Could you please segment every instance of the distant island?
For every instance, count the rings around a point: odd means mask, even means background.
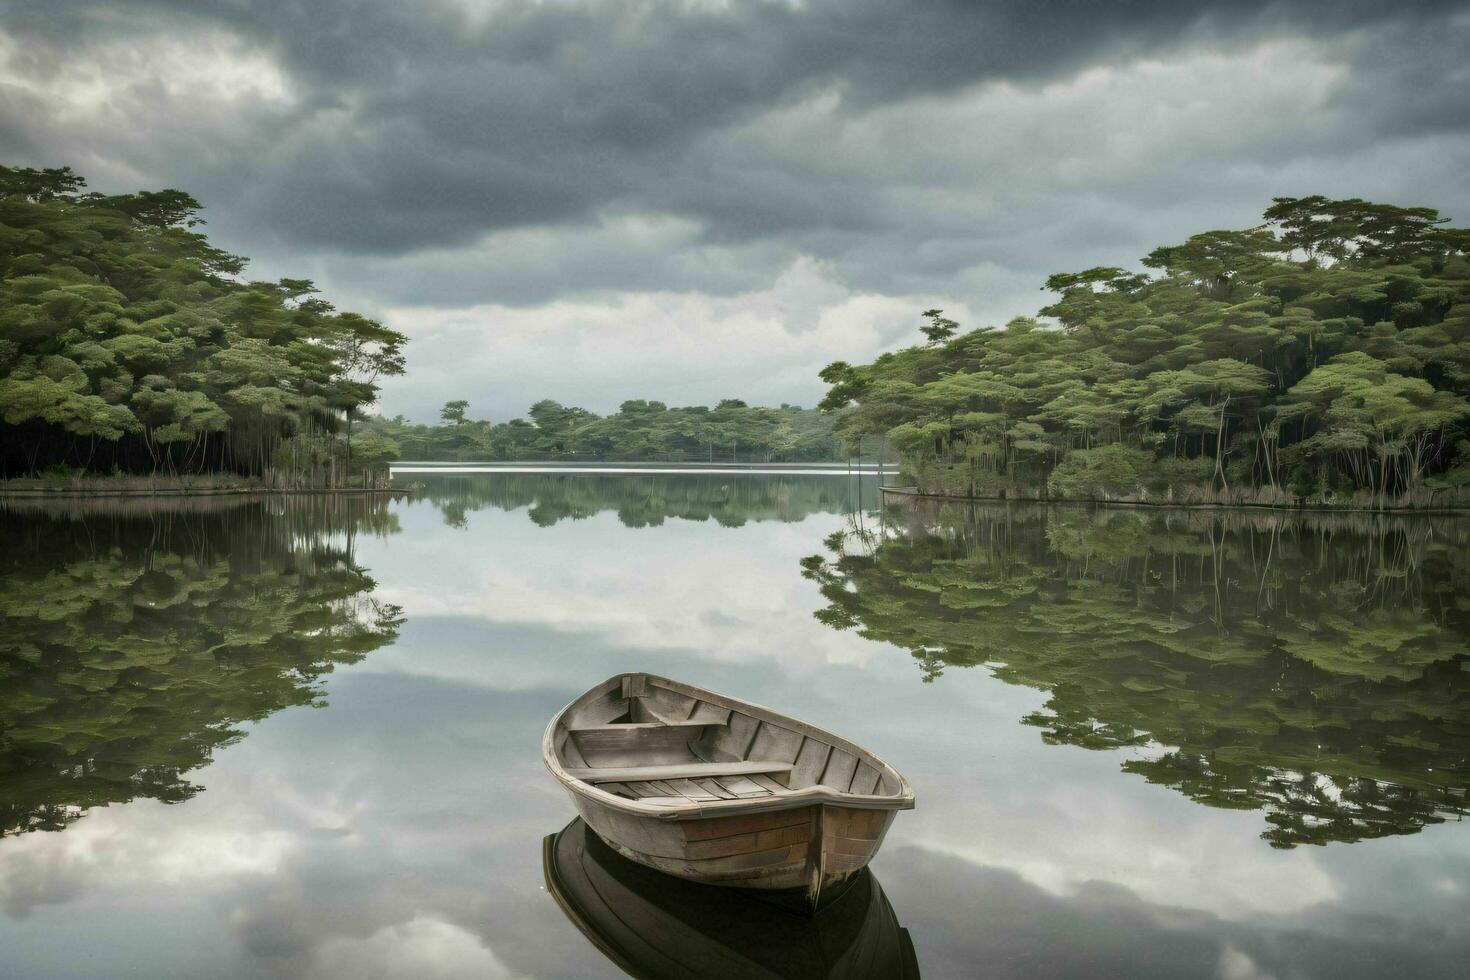
[[[842,441],[835,433],[835,419],[828,413],[785,404],[775,408],[751,406],[738,399],[724,399],[714,406],[667,407],[662,401],[625,400],[616,413],[605,416],[547,399],[532,405],[526,417],[496,424],[470,418],[467,400],[453,400],[443,406],[440,425],[416,425],[399,416],[389,419],[374,417],[364,422],[366,437],[385,441],[397,458],[424,460],[521,460],[599,458],[638,461],[663,460],[690,461],[788,462],[836,461],[845,457]],[[872,440],[868,449],[875,453],[881,440]]]
[[[922,493],[953,496],[1184,503],[1421,507],[1465,502],[1470,471],[1470,230],[1450,228],[1434,209],[1306,197],[1275,199],[1261,225],[1241,231],[1210,231],[1148,254],[1143,275],[1110,266],[1051,276],[1044,285],[1061,297],[1039,311],[1050,323],[1027,317],[965,333],[938,308],[923,313],[926,342],[859,366],[837,361],[821,373],[831,387],[821,407],[839,413],[843,435],[882,434],[901,451],[907,477]]]

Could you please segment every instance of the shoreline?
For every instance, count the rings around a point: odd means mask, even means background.
[[[0,487],[0,500],[8,498],[77,498],[166,496],[171,497],[236,496],[338,495],[413,495],[417,488],[307,488],[221,487],[95,488],[16,488]]]
[[[920,500],[959,503],[1012,503],[1053,506],[1091,506],[1202,510],[1209,509],[1231,510],[1248,509],[1283,512],[1393,514],[1410,515],[1470,516],[1470,506],[1398,507],[1384,507],[1378,508],[1317,503],[1294,505],[1244,502],[1236,503],[1196,502],[1168,502],[1080,499],[1049,499],[1026,497],[978,497],[920,492],[916,487],[883,486],[878,488],[880,493]]]
[[[555,472],[632,473],[742,473],[784,475],[797,475],[802,473],[876,475],[881,471],[877,463],[849,463],[845,461],[747,462],[688,460],[673,461],[653,460],[587,460],[520,460],[396,461],[388,466],[389,472],[419,475],[437,473],[551,473]],[[893,473],[897,467],[887,463],[881,472]]]

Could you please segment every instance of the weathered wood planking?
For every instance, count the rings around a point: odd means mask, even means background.
[[[715,800],[729,797],[725,795],[716,793],[694,780],[685,778],[667,780],[667,784],[678,793],[691,800]],[[705,782],[716,782],[711,779]]]
[[[690,843],[685,850],[686,856],[693,860],[721,857],[740,854],[763,853],[791,845],[810,843],[811,828],[810,821],[798,825]]]
[[[622,765],[679,764],[689,757],[689,742],[699,729],[692,730],[686,727],[639,727],[605,726],[597,728],[572,730],[571,738],[588,768],[599,768]]]
[[[723,707],[701,701],[697,702],[689,718],[690,721],[697,721],[707,724],[726,725],[733,712],[729,707]]]
[[[857,768],[849,786],[849,792],[860,795],[868,795],[873,793],[878,786],[880,775],[879,771],[868,762],[860,762]]]
[[[684,839],[690,841],[705,840],[757,832],[770,829],[798,825],[811,825],[813,807],[805,807],[797,810],[783,810],[713,818],[688,822],[679,825]]]
[[[819,783],[842,792],[847,792],[858,765],[857,755],[835,748],[829,759],[825,770]]]
[[[791,789],[802,789],[818,783],[825,769],[832,750],[832,746],[811,737],[805,737],[800,747],[791,778]]]
[[[761,726],[754,739],[748,753],[748,757],[766,760],[789,762],[795,763],[800,748],[805,737],[794,731],[774,724],[766,723]]]
[[[760,786],[744,776],[723,776],[717,778],[717,782],[726,790],[738,798],[745,798],[771,795],[771,791]]]
[[[753,741],[761,724],[760,720],[747,715],[732,712],[726,724],[722,727],[709,729],[696,747],[706,752],[710,759],[720,761],[740,761],[747,758]]]
[[[736,795],[726,790],[715,778],[705,778],[694,781],[699,785],[708,791],[723,799],[734,799]]]
[[[566,731],[572,734],[577,734],[645,730],[658,730],[671,728],[700,729],[711,722],[684,719],[684,720],[633,722],[576,725],[567,727]]]
[[[656,686],[645,687],[645,695],[640,702],[641,712],[647,715],[649,720],[657,720],[667,723],[677,723],[688,719],[698,700],[693,697]]]
[[[595,725],[608,723],[627,715],[629,711],[629,703],[627,699],[602,696],[579,707],[575,719],[576,725]]]

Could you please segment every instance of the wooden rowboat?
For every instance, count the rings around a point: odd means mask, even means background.
[[[871,753],[843,738],[760,706],[653,675],[629,672],[609,679],[570,703],[551,720],[542,742],[545,765],[567,790],[585,822],[614,850],[635,862],[695,882],[759,890],[815,912],[872,859],[897,811],[914,807],[913,791],[902,775]]]
[[[616,854],[577,818],[567,828],[544,839],[543,865],[547,889],[569,919],[597,949],[630,976],[644,980],[681,980],[698,977],[732,980],[918,980],[920,975],[912,942],[870,870],[858,871],[842,895],[813,917],[792,913],[733,889],[715,888],[671,878]]]

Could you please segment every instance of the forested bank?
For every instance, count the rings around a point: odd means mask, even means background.
[[[533,405],[527,418],[493,424],[468,417],[466,401],[449,402],[438,426],[370,415],[381,378],[403,373],[406,337],[358,314],[336,311],[304,278],[257,283],[243,279],[244,259],[215,248],[199,230],[201,204],[178,189],[109,195],[87,192],[84,180],[67,168],[43,170],[0,167],[0,480],[40,476],[98,488],[139,475],[187,484],[190,477],[241,478],[251,486],[287,488],[378,485],[392,459],[496,459],[583,456],[629,459],[818,460],[839,458],[832,419],[813,409],[755,407],[733,398],[716,405],[670,408],[658,401],[630,400],[608,416],[546,400]]]
[[[402,417],[368,419],[362,430],[365,448],[392,453],[395,458],[422,460],[526,460],[582,457],[627,460],[683,460],[784,462],[844,459],[842,442],[834,433],[835,420],[821,411],[783,404],[778,408],[751,406],[738,399],[724,399],[714,406],[669,407],[661,401],[625,400],[617,412],[603,416],[582,408],[542,399],[530,408],[527,417],[499,423],[471,418],[468,400],[446,402],[438,425],[412,424]],[[879,440],[869,440],[868,453],[876,453]]]
[[[402,372],[404,336],[358,314],[337,311],[304,279],[252,283],[241,278],[246,261],[212,246],[199,230],[201,204],[178,189],[107,196],[86,191],[83,179],[68,168],[41,170],[0,167],[0,478],[59,472],[139,474],[236,474],[270,487],[331,486],[377,481],[383,474],[371,450],[354,453],[354,420],[376,399],[378,378]]]
[[[924,312],[926,344],[882,356],[869,365],[833,363],[821,373],[831,387],[822,407],[838,413],[841,435],[884,434],[901,452],[911,479],[925,492],[980,496],[1231,503],[1346,503],[1377,507],[1465,503],[1470,487],[1470,230],[1448,228],[1435,210],[1312,197],[1275,199],[1262,225],[1241,231],[1211,231],[1148,254],[1143,275],[1110,266],[1051,276],[1045,286],[1060,295],[1039,316],[965,333],[939,309]]]

